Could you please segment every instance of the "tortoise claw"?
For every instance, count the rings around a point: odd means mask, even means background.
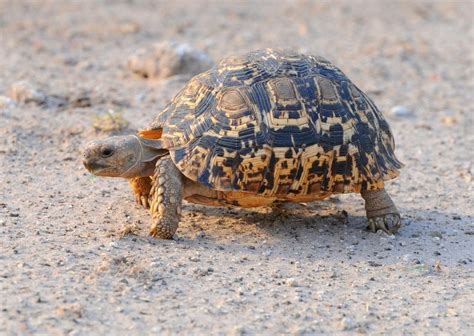
[[[142,206],[146,209],[149,209],[149,205],[148,198],[149,197],[137,194],[135,198],[136,204]]]
[[[141,205],[147,209],[149,209],[148,197],[144,196],[142,196],[140,197],[141,201]]]
[[[373,217],[368,219],[368,224],[369,222],[368,228],[371,232],[375,232],[381,230],[388,234],[393,234],[397,233],[401,225],[401,218],[399,214],[388,214],[381,216]]]

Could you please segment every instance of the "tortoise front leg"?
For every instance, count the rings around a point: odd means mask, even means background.
[[[369,224],[369,228],[373,233],[380,229],[387,233],[392,234],[397,232],[401,225],[401,217],[393,201],[384,189],[377,189],[379,190],[363,191],[361,194],[365,201],[365,207]]]
[[[129,183],[135,195],[136,202],[141,205],[147,209],[149,208],[149,200],[150,192],[152,185],[152,178],[147,176],[145,177],[137,177],[129,179]]]
[[[183,195],[183,177],[172,161],[169,156],[158,160],[156,164],[155,173],[150,194],[150,209],[152,216],[152,224],[150,230],[150,236],[166,239],[171,239],[177,229],[180,220],[182,199]]]

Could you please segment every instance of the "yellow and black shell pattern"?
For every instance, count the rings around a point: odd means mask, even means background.
[[[373,102],[338,69],[328,61],[322,58],[267,49],[224,59],[215,67],[191,79],[187,84],[158,115],[150,126],[150,130],[162,130],[161,147],[169,150],[173,161],[185,176],[210,188],[223,191],[239,191],[272,197],[302,196],[323,193],[342,193],[383,188],[384,181],[398,176],[402,165],[394,155],[394,140],[388,124]]]

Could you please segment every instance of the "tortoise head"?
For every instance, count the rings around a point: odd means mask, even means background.
[[[115,136],[99,140],[95,140],[87,144],[82,152],[83,165],[94,175],[101,176],[120,177],[129,178],[141,176],[149,176],[153,175],[156,161],[160,156],[166,155],[167,150],[161,149],[158,140],[153,140],[143,139],[134,135],[129,135],[125,136]]]

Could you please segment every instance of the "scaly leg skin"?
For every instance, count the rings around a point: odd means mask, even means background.
[[[129,179],[129,183],[135,195],[136,203],[141,205],[147,209],[149,208],[149,198],[150,192],[152,185],[152,177],[136,177]]]
[[[379,190],[363,191],[361,194],[365,201],[365,207],[369,224],[369,230],[375,232],[378,230],[382,230],[389,234],[395,234],[401,226],[401,218],[398,211],[390,197],[384,189],[377,189]]]
[[[165,157],[158,160],[156,164],[154,179],[152,186],[149,200],[152,217],[153,222],[150,229],[150,236],[157,237],[163,239],[171,239],[176,231],[180,220],[183,191],[183,178],[180,172],[169,157]]]

